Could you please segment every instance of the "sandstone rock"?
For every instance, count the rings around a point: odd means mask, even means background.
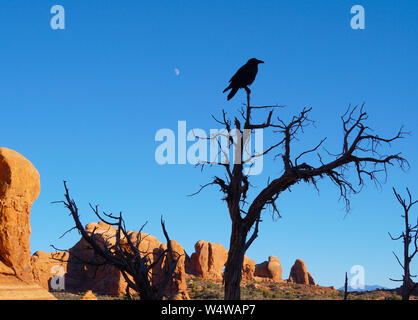
[[[308,277],[309,285],[316,285],[316,284],[311,274],[308,272]]]
[[[259,289],[260,287],[260,285],[256,283],[251,283],[247,285],[246,284],[246,288],[253,289]]]
[[[217,244],[206,242],[200,239],[195,245],[195,252],[191,256],[191,265],[192,273],[202,278],[207,279],[211,279],[221,281],[223,276],[223,272],[224,266],[227,260],[228,252],[221,244]]]
[[[5,148],[0,148],[0,300],[6,299],[7,300],[55,300],[55,297],[34,282],[32,276],[30,260],[30,211],[32,204],[39,194],[40,190],[40,181],[39,174],[35,168],[28,160],[18,153],[12,150]]]
[[[255,270],[254,275],[257,277],[268,279],[275,282],[282,282],[282,269],[281,264],[278,258],[274,256],[270,256],[268,261],[258,264],[255,266]]]
[[[0,148],[0,258],[1,270],[13,270],[13,272],[19,279],[26,280],[31,280],[30,261],[30,235],[31,231],[30,224],[30,211],[32,204],[39,194],[40,190],[40,179],[39,174],[35,168],[28,160],[18,153],[12,150],[5,148]]]
[[[168,269],[168,265],[174,263],[178,259],[176,267],[174,271],[173,276],[166,289],[166,293],[169,299],[178,300],[186,300],[190,299],[190,298],[187,292],[187,286],[185,268],[185,264],[186,254],[184,249],[178,242],[174,240],[169,240],[173,251],[173,259],[169,258],[168,262],[166,258],[160,265],[159,263],[159,268],[158,272],[154,272],[153,278],[153,282],[157,284],[162,280],[157,274],[164,274]],[[161,244],[160,247],[161,250],[167,250],[167,244]]]
[[[105,295],[120,296],[126,293],[127,284],[119,270],[115,267],[110,265],[96,266],[90,264],[86,264],[82,261],[98,261],[95,257],[94,251],[82,237],[77,244],[69,250],[69,258],[67,266],[66,282],[66,289],[73,292],[81,291],[82,292],[91,290],[99,294]],[[140,251],[149,253],[149,258],[152,263],[162,250],[161,247],[162,243],[152,236],[145,233],[141,233],[129,231],[128,235],[131,241],[138,247]],[[99,223],[90,223],[85,228],[87,232],[95,237],[99,244],[111,246],[115,245],[116,241],[116,228],[100,221]],[[122,245],[128,241],[123,236],[121,240]]]
[[[195,245],[195,252],[191,255],[190,260],[190,271],[191,274],[198,276],[204,279],[209,279],[222,282],[224,267],[228,257],[228,251],[220,244],[211,243],[200,240]],[[254,276],[255,262],[244,255],[244,259],[242,273],[242,278],[245,280],[252,280]]]
[[[98,300],[97,298],[91,290],[86,291],[85,293],[80,300]]]
[[[7,266],[0,261],[0,274],[4,275],[8,275],[13,276],[15,275],[15,273],[13,269]]]
[[[0,275],[0,300],[57,300],[54,296],[46,290],[37,284],[33,282],[27,281],[23,281],[14,276],[10,276]]]
[[[65,290],[72,292],[84,292],[90,290],[98,294],[106,295],[119,296],[126,294],[127,283],[120,272],[116,267],[109,265],[97,266],[84,263],[86,261],[96,262],[94,252],[86,241],[82,238],[76,245],[71,248],[67,254],[59,253],[48,254],[41,252],[36,252],[32,258],[32,267],[35,279],[45,288],[50,288],[51,271],[51,267],[61,263],[55,259],[65,260],[61,264],[66,272],[65,277]],[[174,272],[172,281],[167,286],[167,293],[170,298],[183,299],[188,299],[185,272],[185,252],[181,245],[172,239],[171,243],[174,253],[175,259],[180,256],[178,263]],[[129,238],[140,251],[149,253],[148,257],[151,263],[155,261],[160,254],[166,249],[167,245],[160,242],[153,236],[143,233],[127,231]],[[116,243],[116,228],[100,221],[99,223],[90,223],[85,228],[90,235],[93,235],[100,245],[104,246],[105,244],[110,247]],[[167,271],[167,260],[162,260],[151,270],[151,280],[153,284],[158,284],[161,279],[162,272]],[[123,236],[121,240],[122,245],[128,242]]]
[[[291,282],[301,284],[314,285],[315,283],[311,275],[307,272],[307,268],[303,260],[299,259],[297,259],[291,269],[289,277],[288,282]]]
[[[72,292],[84,292],[91,290],[99,294],[118,296],[125,293],[126,285],[121,274],[116,267],[109,265],[96,266],[91,264],[85,264],[84,261],[99,262],[100,259],[95,257],[94,251],[82,237],[79,242],[72,247],[69,251],[68,261],[66,267],[67,272],[65,275],[65,290]],[[88,224],[85,229],[91,234],[94,230],[96,240],[103,245],[107,242],[111,245],[115,243],[114,234],[113,232],[115,228],[103,223]]]
[[[254,280],[256,265],[255,261],[250,259],[246,256],[244,256],[244,259],[242,273],[242,279],[245,280]]]
[[[33,278],[37,283],[43,287],[48,290],[55,289],[54,285],[51,284],[51,281],[55,276],[63,278],[59,281],[63,281],[65,287],[65,274],[67,271],[67,264],[69,257],[69,252],[60,252],[46,253],[41,251],[37,251],[32,255],[31,260],[31,266]]]

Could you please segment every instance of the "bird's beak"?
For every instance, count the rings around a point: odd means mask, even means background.
[[[260,60],[258,60],[258,63],[264,63],[264,61]]]

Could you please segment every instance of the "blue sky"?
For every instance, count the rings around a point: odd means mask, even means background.
[[[196,197],[186,197],[221,172],[216,168],[209,168],[202,172],[191,165],[157,165],[153,155],[159,142],[154,141],[155,132],[162,128],[176,129],[178,120],[187,120],[187,128],[219,128],[210,115],[219,115],[223,107],[232,115],[246,99],[241,91],[229,103],[222,92],[233,73],[252,56],[264,60],[253,88],[252,102],[257,105],[276,104],[287,105],[279,114],[286,119],[306,106],[311,106],[316,128],[309,129],[296,145],[296,150],[311,147],[327,135],[326,147],[337,152],[341,145],[341,116],[349,104],[360,104],[365,100],[371,126],[381,135],[393,135],[403,124],[412,135],[392,147],[394,152],[401,151],[411,164],[411,169],[406,172],[390,167],[388,182],[378,189],[369,184],[361,194],[352,197],[352,209],[348,216],[334,186],[326,180],[319,183],[320,195],[311,185],[301,184],[281,195],[278,204],[284,218],[273,222],[267,212],[260,227],[260,235],[246,254],[259,263],[274,255],[280,259],[286,279],[295,259],[302,258],[318,284],[341,286],[346,272],[354,265],[364,265],[367,283],[394,287],[388,277],[399,277],[401,271],[391,251],[400,251],[400,245],[390,240],[387,232],[398,233],[402,228],[401,211],[390,189],[395,185],[402,193],[407,185],[418,198],[417,168],[418,162],[417,133],[418,5],[415,1],[131,1],[60,1],[66,12],[66,30],[52,30],[50,8],[57,2],[43,1],[3,1],[0,6],[0,30],[2,45],[0,52],[0,106],[1,110],[0,145],[16,150],[28,158],[40,171],[42,188],[40,196],[33,206],[31,216],[31,250],[51,251],[50,244],[65,248],[71,247],[80,237],[75,233],[59,238],[73,223],[63,208],[50,202],[63,199],[63,179],[67,180],[71,191],[81,210],[83,223],[95,221],[87,203],[99,204],[106,211],[123,212],[129,229],[137,229],[148,220],[146,231],[163,240],[158,218],[163,214],[171,237],[181,243],[190,255],[198,239],[229,245],[230,222],[225,204],[216,188],[208,189]],[[366,13],[366,30],[350,29],[350,7],[362,3]],[[263,174],[253,180],[258,189],[265,184],[267,177],[281,174],[281,163],[265,158]],[[266,135],[266,141],[273,141],[273,136]],[[177,77],[174,68],[181,70]],[[418,272],[416,262],[413,271]]]

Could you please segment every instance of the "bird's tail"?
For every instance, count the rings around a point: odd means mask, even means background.
[[[236,88],[232,88],[232,89],[229,93],[227,97],[227,100],[229,100],[237,93],[238,89],[239,88],[234,87]]]

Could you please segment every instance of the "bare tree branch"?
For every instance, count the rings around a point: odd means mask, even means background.
[[[316,146],[294,155],[294,143],[307,127],[314,126],[314,121],[309,118],[312,108],[306,107],[288,121],[273,115],[277,109],[270,106],[250,106],[250,91],[247,87],[247,104],[240,112],[240,118],[228,119],[224,110],[222,110],[222,120],[214,119],[230,133],[234,123],[237,134],[235,140],[229,135],[228,149],[218,143],[225,158],[229,159],[230,146],[234,146],[234,163],[214,163],[223,165],[227,172],[225,180],[217,177],[207,184],[203,185],[196,194],[211,185],[218,185],[227,204],[232,224],[229,253],[225,271],[225,299],[240,299],[239,284],[241,277],[239,271],[242,266],[245,252],[258,236],[259,224],[263,210],[270,208],[275,216],[281,217],[277,202],[281,194],[300,182],[310,183],[318,190],[318,180],[327,179],[339,189],[340,197],[345,203],[347,212],[350,208],[350,196],[361,191],[367,181],[371,181],[377,186],[386,181],[389,166],[397,165],[403,170],[409,163],[400,153],[385,153],[386,147],[401,139],[407,134],[402,128],[392,137],[383,137],[377,134],[367,125],[368,115],[364,110],[364,103],[360,106],[349,107],[341,118],[342,126],[342,145],[339,152],[330,153],[325,147],[325,154],[321,155],[320,148],[324,146],[326,138],[322,139]],[[247,199],[250,187],[249,177],[244,169],[255,159],[274,151],[279,152],[274,158],[280,157],[282,161],[282,173],[268,180],[268,184],[254,195],[253,199]],[[244,149],[251,136],[247,131],[252,132],[257,129],[270,130],[278,138],[262,151],[246,153]],[[261,122],[253,122],[252,113],[257,111],[265,111],[265,120]],[[308,161],[302,162],[301,159],[312,153],[316,153],[317,163]],[[252,235],[247,239],[248,234],[253,229]]]
[[[74,200],[70,196],[66,181],[64,181],[65,195],[65,200],[54,203],[62,203],[69,211],[75,223],[75,227],[94,252],[93,261],[87,261],[78,257],[82,263],[99,266],[108,265],[112,265],[119,269],[130,288],[137,292],[142,300],[160,300],[166,295],[165,290],[172,277],[177,264],[181,256],[179,253],[175,259],[170,240],[166,230],[164,221],[161,216],[161,224],[167,243],[167,249],[162,251],[151,264],[149,257],[150,252],[140,252],[139,247],[142,240],[142,231],[146,223],[143,224],[135,242],[128,233],[121,213],[117,216],[103,212],[103,216],[99,212],[98,206],[89,205],[95,215],[103,222],[111,226],[116,227],[116,233],[108,238],[98,236],[95,232],[96,228],[89,232],[85,229],[81,223],[77,206]],[[165,260],[167,267],[162,275],[161,280],[157,283],[151,279],[151,272],[153,267],[163,261]],[[115,238],[115,244],[110,244],[111,238]],[[97,257],[103,259],[98,262]]]
[[[397,261],[403,270],[403,276],[402,280],[403,283],[400,289],[403,300],[409,300],[410,296],[418,286],[418,283],[414,283],[411,278],[410,266],[411,262],[418,251],[418,217],[417,219],[417,223],[414,227],[410,223],[410,211],[413,206],[418,203],[418,200],[413,200],[409,188],[406,188],[408,199],[403,198],[396,190],[395,188],[392,188],[395,196],[397,200],[400,204],[403,210],[403,214],[401,216],[404,221],[404,230],[400,236],[395,238],[389,233],[390,238],[395,241],[402,239],[403,245],[403,264],[394,251],[393,253]],[[411,248],[411,243],[413,242],[414,246],[415,247]],[[400,280],[392,280],[396,282]]]

